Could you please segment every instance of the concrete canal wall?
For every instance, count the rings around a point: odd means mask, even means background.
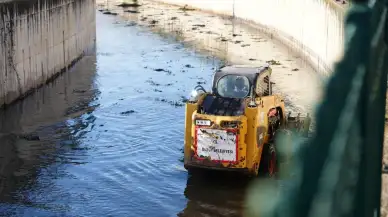
[[[32,90],[47,82],[60,72],[64,71],[87,52],[94,49],[96,35],[95,18],[95,0],[6,0],[0,2],[0,73],[0,107],[13,101],[25,95]]]
[[[186,5],[190,7],[212,12],[218,14],[230,16],[234,16],[240,20],[256,26],[260,30],[285,44],[294,50],[317,70],[324,75],[329,75],[332,71],[333,63],[335,63],[342,54],[344,39],[343,23],[345,10],[333,7],[331,0],[232,0],[208,0],[204,1],[192,0],[155,0],[155,1],[182,6]]]

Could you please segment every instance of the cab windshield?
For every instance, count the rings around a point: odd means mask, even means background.
[[[220,96],[230,98],[244,98],[248,96],[249,95],[250,85],[248,78],[244,76],[234,75],[226,75],[219,79],[217,83],[217,91]]]

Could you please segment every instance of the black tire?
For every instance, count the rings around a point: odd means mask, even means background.
[[[185,166],[185,168],[189,174],[190,174],[194,172],[194,168],[188,167]]]
[[[278,168],[278,162],[276,153],[276,149],[274,144],[270,143],[271,144],[264,144],[261,161],[260,162],[258,174],[261,177],[268,178],[272,178],[276,177],[276,175]]]

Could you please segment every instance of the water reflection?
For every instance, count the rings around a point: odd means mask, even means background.
[[[94,86],[94,82],[96,70],[96,54],[92,53],[85,57],[68,72],[60,76],[52,83],[38,90],[24,100],[16,103],[4,110],[0,110],[0,212],[9,215],[23,213],[23,209],[19,210],[17,206],[11,204],[19,204],[27,207],[37,207],[44,210],[48,209],[63,210],[67,209],[65,205],[56,205],[52,208],[42,201],[59,200],[61,196],[56,194],[46,195],[41,195],[45,191],[58,192],[54,184],[54,180],[71,175],[66,173],[63,165],[71,163],[78,164],[83,162],[82,156],[86,155],[78,140],[82,137],[82,133],[94,120],[90,112],[94,110],[93,101],[97,99],[99,93]],[[50,179],[41,179],[41,177],[50,177]]]
[[[216,171],[196,171],[189,175],[184,193],[185,196],[188,200],[187,204],[184,210],[177,215],[181,217],[188,216],[219,216],[232,217],[243,216],[245,192],[248,184],[253,180],[237,173],[232,173]]]

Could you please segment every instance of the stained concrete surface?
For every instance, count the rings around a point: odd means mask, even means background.
[[[0,60],[0,107],[24,96],[50,79],[61,71],[65,71],[70,66],[83,54],[94,50],[95,36],[95,0],[35,0],[33,1],[11,1],[0,3],[0,32],[2,40],[0,42],[0,52],[3,56]]]

